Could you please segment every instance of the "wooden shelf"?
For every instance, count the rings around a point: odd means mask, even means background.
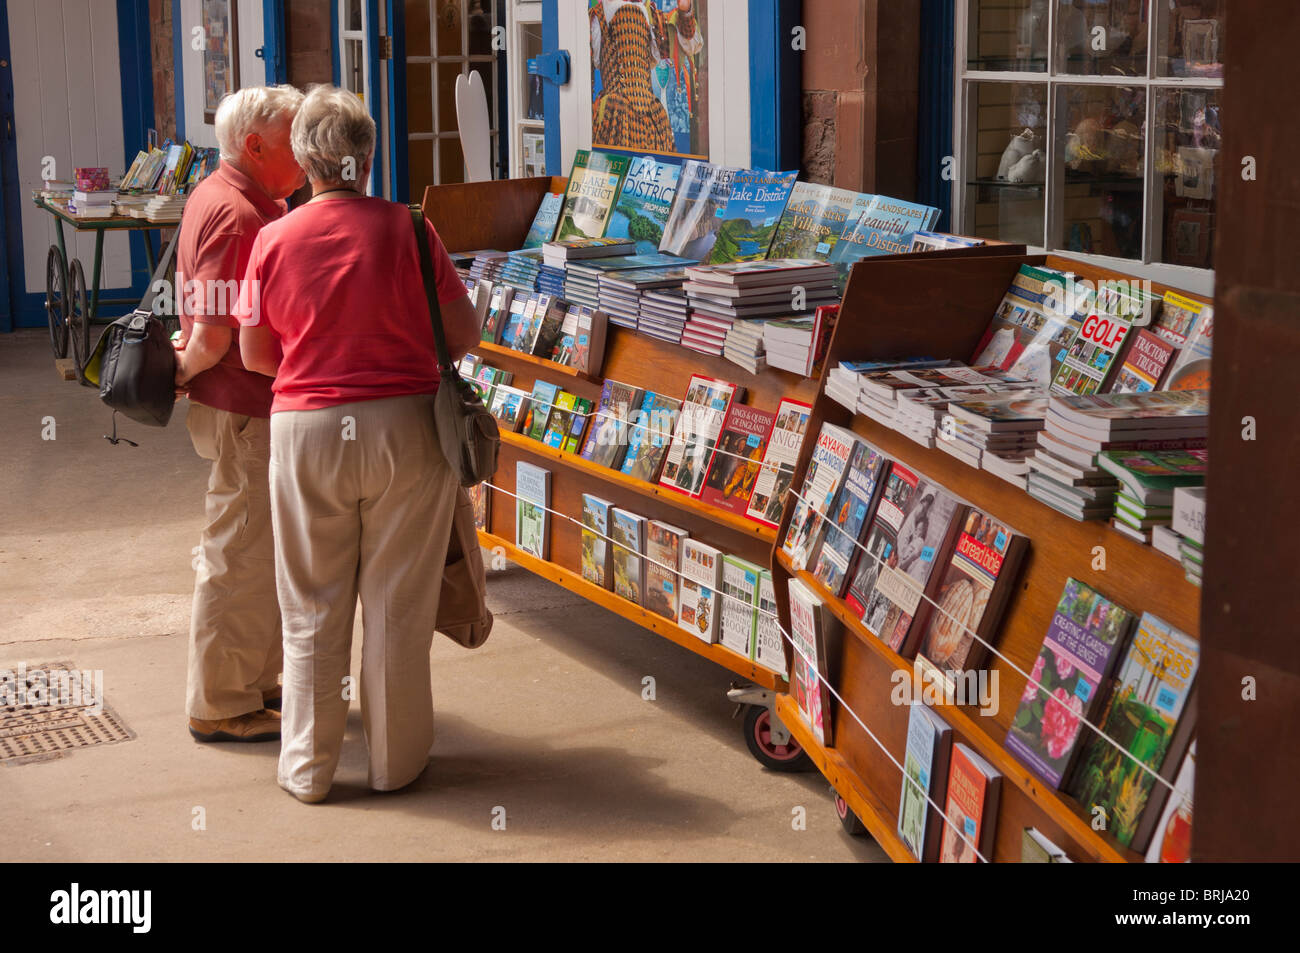
[[[791,696],[784,694],[777,699],[777,714],[784,726],[798,742],[826,779],[847,803],[877,843],[893,861],[900,863],[917,863],[916,859],[899,836],[896,829],[896,812],[889,809],[867,786],[863,785],[855,773],[835,749],[824,747],[816,740]]]
[[[544,370],[548,373],[571,377],[598,384],[602,379],[569,366],[557,363],[544,358],[522,352],[490,342],[481,342],[470,349],[472,353],[477,351],[530,365]]]
[[[499,536],[479,530],[480,543],[491,550],[500,547],[508,558],[534,573],[560,585],[590,601],[648,629],[676,644],[768,689],[780,692],[788,692],[788,683],[779,675],[757,665],[749,659],[720,644],[708,644],[675,623],[586,580],[581,575],[563,567],[525,552]]]
[[[1064,829],[1097,860],[1105,862],[1143,862],[1142,856],[1117,843],[1113,837],[1093,830],[1088,817],[1073,799],[1047,787],[998,741],[980,726],[980,715],[970,715],[967,707],[939,703],[932,706],[966,742],[970,744],[1000,772],[1006,781],[1016,786],[1054,821]],[[778,551],[777,558],[783,568],[817,593],[849,632],[894,669],[912,675],[913,665],[868,631],[853,611],[841,600],[832,595],[812,574],[794,568],[784,553]]]
[[[770,546],[776,542],[776,530],[731,512],[702,502],[666,488],[637,479],[610,468],[601,466],[578,455],[559,450],[515,432],[502,432],[502,441],[533,455],[562,464],[578,472],[604,482],[627,489],[642,496],[666,501],[674,507],[689,514],[760,540]]]

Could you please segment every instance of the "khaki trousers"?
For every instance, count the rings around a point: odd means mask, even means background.
[[[202,531],[193,604],[189,650],[187,708],[189,717],[207,720],[230,718],[263,708],[262,691],[275,688],[281,668],[280,612],[277,602],[268,476],[270,420],[239,415],[191,402],[186,423],[196,453],[212,463],[205,503],[206,523]]]
[[[414,781],[426,767],[434,735],[429,658],[458,485],[434,437],[431,395],[349,403],[320,410],[279,412],[272,414],[270,479],[275,530],[277,584],[282,612],[285,668],[278,779],[281,786],[298,795],[328,792],[339,760],[352,690],[349,676],[354,615],[358,596],[362,604],[363,636],[360,695],[363,726],[369,754],[369,785],[376,790],[393,790]]]

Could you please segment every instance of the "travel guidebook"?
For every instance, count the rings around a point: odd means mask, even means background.
[[[678,614],[678,596],[680,588],[680,569],[683,544],[688,535],[687,530],[656,520],[647,523],[644,607],[648,610],[675,621]]]
[[[677,162],[647,155],[632,157],[618,200],[613,209],[605,233],[606,237],[628,238],[636,242],[636,254],[654,253],[658,251],[668,219],[682,166]]]
[[[897,824],[898,833],[913,855],[922,862],[937,861],[943,816],[929,801],[944,805],[952,741],[952,728],[924,703],[916,702],[909,706],[909,716]]]
[[[582,497],[581,564],[581,574],[584,579],[606,589],[612,588],[612,577],[611,550],[608,538],[610,534],[610,514],[613,504],[599,497],[584,493]]]
[[[824,533],[827,512],[844,481],[849,459],[856,441],[855,435],[850,431],[826,422],[820,431],[798,496],[793,501],[794,510],[781,548],[797,569],[803,569]]]
[[[538,248],[553,238],[562,208],[565,195],[561,192],[549,192],[544,195],[535,217],[527,233],[522,247],[525,249]]]
[[[652,483],[657,482],[664,458],[667,452],[681,407],[681,401],[663,394],[647,391],[642,400],[639,411],[635,412],[629,422],[627,433],[628,444],[620,468],[621,472],[640,480]]]
[[[802,444],[812,406],[802,402],[785,399],[779,404],[776,417],[746,514],[750,518],[769,526],[776,527],[780,523],[787,493]]]
[[[846,226],[858,193],[826,185],[795,181],[768,253],[770,258],[786,258],[828,260]]]
[[[846,604],[861,618],[866,614],[883,562],[895,548],[897,535],[902,524],[911,499],[920,481],[918,475],[896,460],[890,467],[866,538],[865,549],[859,549],[855,555],[855,564],[850,574],[850,581],[844,596]]]
[[[687,160],[682,167],[673,203],[658,250],[702,262],[710,254],[722,221],[720,213],[730,199],[732,178],[739,170],[694,160]]]
[[[611,510],[611,524],[613,584],[615,594],[638,605],[643,603],[644,559],[647,522],[645,517],[614,506]]]
[[[878,195],[861,194],[856,197],[844,230],[828,260],[837,263],[853,262],[863,257],[906,253],[911,250],[914,233],[919,230],[930,230],[941,213],[940,209]]]
[[[516,545],[523,551],[541,559],[547,559],[549,548],[549,513],[547,509],[550,501],[551,475],[550,471],[520,460],[516,466]]]
[[[840,597],[852,561],[869,520],[875,510],[877,494],[890,463],[889,458],[859,439],[854,445],[849,461],[847,477],[828,515],[831,521],[811,562],[813,573],[832,594]]]
[[[734,176],[731,183],[731,193],[721,215],[722,221],[707,263],[765,260],[798,172],[770,172],[763,170],[743,170]]]
[[[599,238],[604,236],[611,211],[630,163],[630,157],[593,150],[580,149],[576,152],[555,240]]]
[[[760,468],[775,417],[774,413],[743,404],[733,402],[718,440],[701,495],[701,500],[743,516],[746,512]]]
[[[700,497],[709,462],[732,401],[741,397],[739,389],[732,383],[692,374],[659,481],[661,485],[693,497]]]
[[[1134,619],[1131,612],[1072,577],[1067,582],[1030,676],[1043,687],[1027,682],[1006,740],[1006,748],[1034,773],[1053,788],[1061,788],[1081,747],[1081,731],[1091,738],[1095,733],[1082,727],[1082,719],[1096,725],[1104,688]]]

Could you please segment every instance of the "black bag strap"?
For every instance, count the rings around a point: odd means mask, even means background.
[[[165,276],[175,256],[182,225],[178,222],[173,235],[157,264],[144,295],[136,311],[141,312],[153,313],[153,306],[160,292],[156,288],[158,281]],[[179,289],[173,288],[173,308],[179,298]],[[146,234],[145,241],[149,240]]]
[[[435,341],[440,371],[444,379],[449,378],[454,371],[445,337],[435,279],[424,215],[419,205],[409,205],[418,248],[422,274]]]

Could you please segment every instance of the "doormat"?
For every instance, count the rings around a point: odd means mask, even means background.
[[[0,763],[12,765],[44,761],[62,757],[64,752],[97,745],[112,744],[134,739],[136,735],[102,699],[102,674],[79,669],[69,661],[58,661],[33,665],[20,665],[17,670],[0,671]]]

